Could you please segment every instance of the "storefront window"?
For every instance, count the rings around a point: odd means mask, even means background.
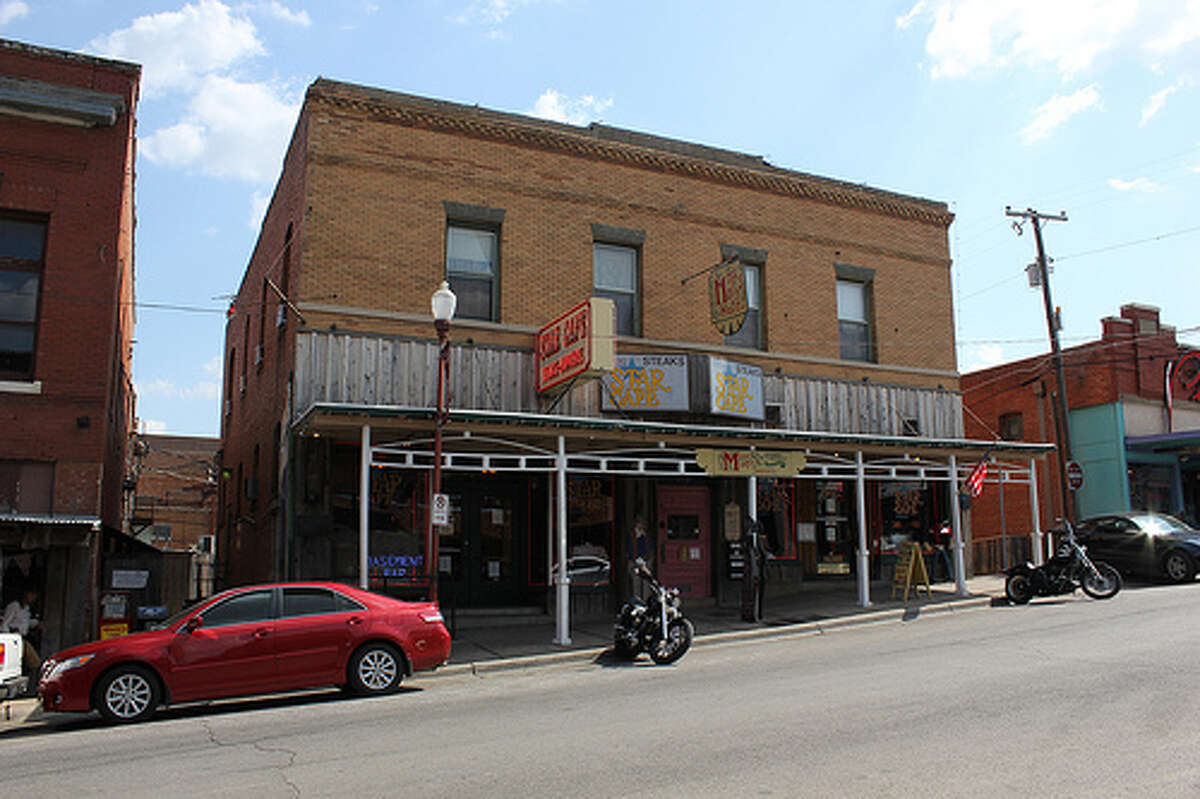
[[[372,588],[385,590],[390,586],[425,582],[425,504],[421,499],[424,494],[424,475],[394,469],[376,468],[371,471],[370,502],[370,529],[368,559],[368,573]]]
[[[767,541],[767,546],[777,559],[797,559],[796,536],[794,526],[793,498],[794,484],[793,480],[774,478],[760,478],[757,482],[757,516]]]
[[[848,575],[852,573],[852,545],[850,505],[851,496],[848,492],[849,483],[842,481],[817,481],[816,486],[816,506],[814,535],[817,549],[816,566],[818,575]]]
[[[568,574],[573,585],[607,586],[612,580],[613,525],[614,519],[614,481],[610,478],[576,476],[567,480],[568,552]]]
[[[883,553],[898,552],[901,544],[910,540],[924,545],[931,544],[932,526],[934,521],[930,516],[931,509],[926,484],[921,481],[905,482],[887,482],[880,486],[880,501],[882,521],[880,548]]]

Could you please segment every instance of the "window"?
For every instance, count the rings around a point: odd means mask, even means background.
[[[47,462],[0,460],[0,513],[52,513],[54,464]]]
[[[202,615],[204,628],[265,621],[272,618],[272,592],[268,590],[258,590],[240,594],[221,602],[206,610]]]
[[[312,587],[284,588],[282,617],[291,617],[363,610],[362,605],[340,594],[327,589]]]
[[[724,337],[724,343],[729,346],[733,346],[759,349],[763,349],[763,337],[761,307],[761,267],[753,264],[744,264],[748,308],[748,312],[741,328],[735,334]]]
[[[837,309],[840,345],[840,355],[842,359],[869,362],[874,360],[870,318],[870,283],[849,280],[837,279]]]
[[[495,231],[454,226],[450,226],[448,230],[447,249],[447,279],[457,298],[456,317],[496,321],[497,235]]]
[[[594,296],[612,299],[615,307],[615,330],[618,335],[640,336],[640,313],[638,305],[638,250],[633,247],[596,243],[593,247],[594,279]]]
[[[34,373],[34,358],[40,288],[44,264],[44,253],[47,225],[44,220],[22,217],[0,217],[0,379],[15,380],[32,380]]]
[[[999,434],[1001,439],[1011,441],[1019,441],[1023,440],[1023,417],[1021,412],[1012,412],[999,415]]]

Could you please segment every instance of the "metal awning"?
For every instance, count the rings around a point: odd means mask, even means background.
[[[1182,453],[1200,453],[1200,430],[1188,430],[1173,433],[1136,437],[1126,437],[1125,445],[1128,450],[1157,452]]]

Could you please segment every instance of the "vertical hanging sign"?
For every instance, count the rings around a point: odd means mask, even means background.
[[[737,333],[742,327],[748,312],[748,300],[744,267],[736,258],[712,269],[709,275],[710,314],[712,323],[718,331],[727,336]]]

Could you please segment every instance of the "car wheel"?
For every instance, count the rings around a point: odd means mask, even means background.
[[[1175,550],[1167,553],[1163,561],[1163,572],[1169,580],[1176,583],[1190,582],[1194,579],[1196,572],[1196,565],[1192,558],[1185,552]]]
[[[395,647],[386,643],[369,643],[360,648],[351,659],[349,667],[349,684],[354,693],[373,695],[388,693],[397,689],[403,678],[403,661]]]
[[[117,668],[105,675],[96,688],[95,705],[101,716],[110,723],[128,723],[144,721],[154,713],[160,701],[160,693],[157,679],[144,667],[131,664]]]

